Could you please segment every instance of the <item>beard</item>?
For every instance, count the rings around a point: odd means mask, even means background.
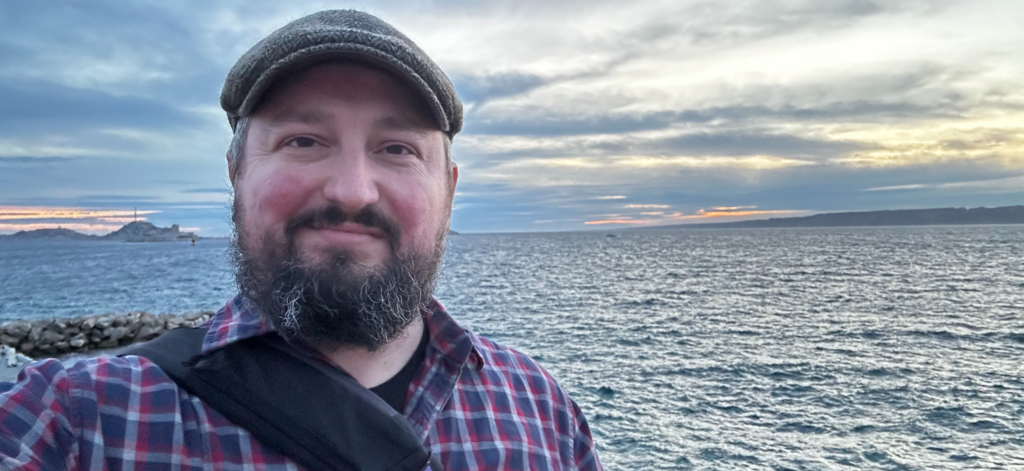
[[[348,214],[333,205],[299,214],[288,222],[283,235],[260,234],[250,238],[238,199],[232,204],[232,221],[235,227],[230,249],[239,291],[284,338],[319,349],[331,350],[344,346],[356,346],[376,351],[399,336],[423,311],[432,298],[444,249],[445,223],[429,250],[418,253],[411,251],[399,256],[400,230],[396,224],[375,206],[371,205],[354,214]],[[317,264],[306,260],[298,254],[295,235],[301,229],[336,225],[344,222],[351,222],[380,229],[385,235],[392,255],[376,270],[354,262],[351,252],[340,248]]]

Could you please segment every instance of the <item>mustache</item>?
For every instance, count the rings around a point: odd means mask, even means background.
[[[383,233],[392,250],[396,249],[401,238],[401,233],[398,224],[375,205],[369,205],[354,213],[347,212],[336,206],[332,205],[313,209],[301,213],[290,219],[285,228],[285,232],[289,239],[292,239],[295,233],[302,228],[316,228],[333,226],[348,222],[354,223],[370,228],[377,228]]]

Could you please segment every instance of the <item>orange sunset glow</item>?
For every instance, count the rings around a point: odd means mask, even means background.
[[[41,223],[19,224],[12,224],[0,223],[0,233],[38,230],[39,229],[67,229],[79,232],[94,234],[105,234],[119,229],[122,225],[79,223]]]
[[[5,206],[0,206],[0,233],[9,233],[42,229],[53,229],[62,228],[90,234],[104,234],[118,229],[125,224],[137,220],[143,221],[148,219],[144,216],[160,212],[153,210],[113,209],[94,209],[70,207]]]
[[[796,210],[757,210],[755,206],[718,206],[705,209],[700,209],[693,214],[686,214],[677,211],[672,213],[658,212],[639,212],[643,216],[655,216],[654,218],[638,219],[624,217],[586,221],[584,225],[607,225],[611,224],[626,225],[672,224],[673,222],[682,220],[687,221],[714,220],[724,218],[755,218],[765,216],[791,216],[806,215],[808,211]],[[628,209],[667,208],[670,205],[652,204],[631,204],[624,207]]]
[[[159,211],[147,210],[135,212],[131,210],[92,210],[80,208],[54,207],[31,207],[9,206],[0,206],[0,220],[56,219],[70,219],[103,218],[112,222],[131,222],[135,214],[142,215],[157,213]]]
[[[727,217],[744,217],[774,215],[793,215],[800,212],[795,210],[747,210],[737,209],[743,207],[730,208],[720,207],[708,210],[702,209],[697,211],[697,214],[689,215],[685,215],[681,213],[674,213],[668,217],[675,219],[688,220],[697,219],[709,219]]]
[[[590,225],[595,225],[618,224],[650,224],[654,222],[650,220],[640,220],[622,219],[617,220],[605,220],[587,221],[583,224]]]

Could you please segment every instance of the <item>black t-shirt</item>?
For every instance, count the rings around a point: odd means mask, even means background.
[[[383,383],[370,389],[370,390],[386,402],[399,413],[403,413],[405,405],[407,392],[412,380],[419,368],[422,364],[425,357],[425,352],[429,337],[428,329],[424,325],[423,334],[415,352],[408,362],[395,376]]]

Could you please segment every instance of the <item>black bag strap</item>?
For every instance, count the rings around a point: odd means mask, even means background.
[[[204,401],[231,421],[247,430],[263,443],[289,457],[308,470],[421,471],[429,465],[435,471],[443,469],[421,443],[404,416],[396,412],[381,399],[340,370],[295,351],[275,333],[244,339],[204,355],[199,354],[207,330],[199,328],[180,328],[168,332],[149,342],[132,347],[121,354],[145,357],[154,362],[181,387]]]

